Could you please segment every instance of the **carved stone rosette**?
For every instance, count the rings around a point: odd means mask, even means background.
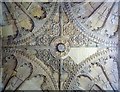
[[[87,90],[91,91],[95,90],[106,91],[110,90],[114,91],[119,90],[119,75],[118,71],[119,67],[118,53],[118,33],[119,29],[118,24],[119,19],[118,10],[118,2],[114,1],[110,2],[103,0],[100,2],[94,2],[86,0],[80,2],[0,2],[1,11],[0,18],[0,32],[1,30],[0,39],[0,60],[2,61],[0,64],[1,77],[0,82],[0,88],[2,91],[11,90],[15,91],[20,90],[82,90]]]

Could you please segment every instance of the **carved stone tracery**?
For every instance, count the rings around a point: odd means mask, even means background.
[[[65,2],[66,3],[52,2],[48,3],[30,2],[5,2],[1,4],[3,8],[4,6],[3,13],[4,17],[2,26],[4,30],[2,40],[3,44],[2,51],[3,55],[2,59],[3,65],[3,82],[4,86],[3,90],[23,90],[27,89],[32,90],[90,90],[118,90],[118,63],[117,56],[118,48],[116,48],[118,44],[117,39],[118,41],[118,8],[117,10],[118,2],[80,2],[76,3],[72,2],[71,3]],[[34,86],[35,89],[29,89]]]

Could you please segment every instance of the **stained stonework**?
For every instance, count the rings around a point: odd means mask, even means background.
[[[1,74],[2,78],[0,79],[1,85],[3,91],[8,90],[70,90],[102,90],[100,91],[114,90],[112,91],[118,90],[119,85],[118,62],[118,33],[119,29],[118,24],[119,19],[118,12],[118,2],[105,2],[107,1],[99,2],[89,2],[84,2],[1,2],[0,5],[2,8],[0,11],[2,12],[0,20],[1,35],[0,40],[1,46],[0,51],[1,55],[0,60],[2,61],[0,67]]]

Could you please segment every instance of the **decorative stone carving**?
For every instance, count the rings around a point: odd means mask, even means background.
[[[118,90],[118,81],[119,77],[118,70],[118,61],[117,57],[118,47],[118,22],[119,18],[118,15],[117,2],[57,2],[2,2],[0,5],[4,8],[2,12],[4,16],[3,23],[1,27],[7,31],[2,31],[3,34],[1,38],[2,42],[2,51],[0,51],[2,53],[3,71],[3,91],[8,90],[43,90],[90,90],[88,91],[98,90],[102,91],[111,90],[113,91]]]

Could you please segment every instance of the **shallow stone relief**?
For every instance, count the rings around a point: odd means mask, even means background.
[[[8,90],[15,90],[13,91],[22,90],[83,90],[90,90],[88,91],[97,90],[105,91],[110,90],[115,91],[119,89],[119,76],[118,71],[119,67],[118,52],[118,22],[119,18],[118,13],[118,2],[106,2],[105,0],[102,2],[1,2],[0,5],[2,8],[1,12],[2,12],[0,23],[1,32],[0,39],[1,46],[0,51],[1,55],[0,59],[2,62],[0,66],[1,72],[0,87],[3,91]]]

